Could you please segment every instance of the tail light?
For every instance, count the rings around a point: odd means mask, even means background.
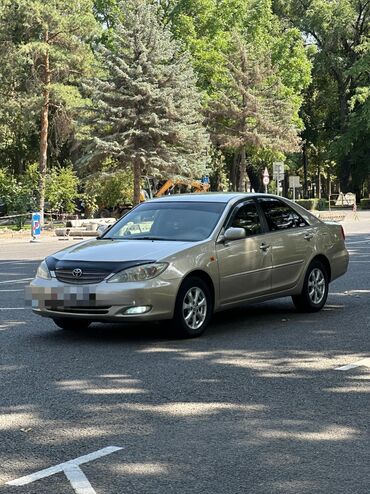
[[[341,226],[341,234],[342,240],[345,240],[345,232],[343,226]]]

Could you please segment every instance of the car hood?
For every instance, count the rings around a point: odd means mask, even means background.
[[[110,262],[119,262],[141,260],[158,260],[163,259],[189,247],[195,246],[195,242],[167,241],[135,240],[105,240],[103,239],[84,242],[67,248],[54,254],[53,258],[57,260],[71,261]]]

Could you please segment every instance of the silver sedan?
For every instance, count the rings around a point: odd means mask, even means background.
[[[30,287],[30,297],[35,314],[51,318],[62,329],[87,328],[92,321],[102,322],[171,320],[174,333],[181,337],[194,337],[203,334],[214,312],[249,302],[257,302],[280,297],[290,296],[299,311],[319,311],[325,304],[328,294],[329,283],[346,272],[349,258],[341,225],[324,223],[304,209],[286,199],[268,194],[207,193],[170,196],[145,202],[130,211],[98,238],[69,247],[47,258],[42,262]]]

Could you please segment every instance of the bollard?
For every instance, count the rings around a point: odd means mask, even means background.
[[[31,228],[31,232],[32,238],[29,242],[38,242],[40,241],[41,229],[41,214],[38,212],[34,212],[33,214],[32,212]]]

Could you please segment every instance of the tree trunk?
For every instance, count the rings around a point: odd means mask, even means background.
[[[41,115],[40,147],[39,172],[40,172],[39,193],[39,209],[41,217],[41,225],[44,221],[45,191],[45,184],[47,168],[48,139],[49,121],[50,88],[49,88],[51,79],[50,76],[50,67],[49,52],[47,50],[44,56],[44,60],[43,83],[44,87],[43,92],[43,105]],[[47,30],[44,39],[45,43],[49,43],[49,34]]]
[[[251,187],[255,192],[263,192],[263,188],[261,184],[261,179],[259,175],[254,168],[250,163],[247,163],[246,169],[250,181]]]
[[[303,182],[303,196],[306,200],[308,197],[308,184],[307,180],[308,168],[308,161],[307,148],[307,144],[305,141],[303,144],[302,150],[303,170],[304,177]]]
[[[237,191],[241,192],[245,192],[245,188],[246,168],[246,153],[245,148],[242,148],[240,152],[239,174]]]
[[[139,160],[135,160],[133,167],[134,188],[133,200],[133,204],[136,205],[140,203],[141,187],[141,164]]]
[[[230,174],[230,178],[232,189],[232,191],[236,191],[237,187],[237,181],[239,165],[239,153],[235,152],[233,159],[233,161]]]
[[[340,118],[340,128],[342,135],[346,131],[348,120],[349,109],[348,102],[351,95],[349,89],[349,83],[345,84],[342,78],[337,78],[338,96],[339,100]],[[347,153],[340,161],[340,166],[339,177],[341,192],[345,193],[350,191],[351,187],[351,166],[350,157]]]

